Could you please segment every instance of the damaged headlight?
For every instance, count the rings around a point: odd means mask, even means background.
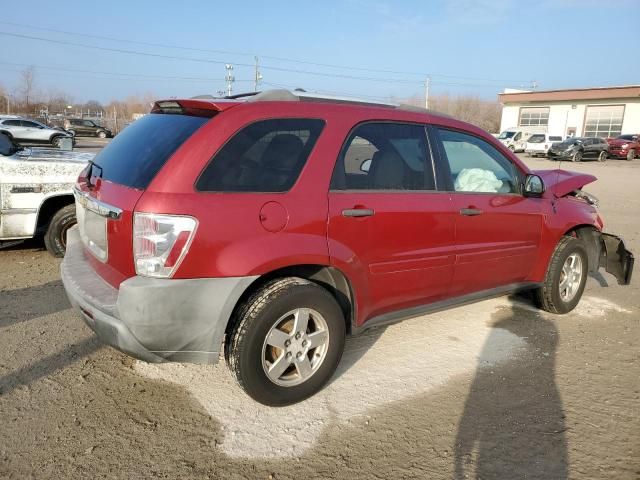
[[[585,201],[596,208],[598,208],[599,204],[599,199],[596,197],[588,193],[581,190],[576,190],[574,194],[576,198],[579,198]]]

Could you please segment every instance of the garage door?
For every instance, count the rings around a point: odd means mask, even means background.
[[[608,105],[604,106],[587,106],[584,136],[589,137],[615,137],[621,134],[624,111],[624,105]]]

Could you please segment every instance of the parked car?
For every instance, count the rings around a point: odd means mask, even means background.
[[[35,236],[42,236],[47,250],[55,256],[63,256],[66,245],[66,231],[76,223],[74,200],[72,189],[80,172],[93,157],[94,153],[78,153],[55,149],[33,148],[22,148],[5,135],[0,133],[0,247],[14,244]]]
[[[68,249],[60,270],[66,291],[83,318],[104,342],[146,362],[217,362],[221,352],[242,388],[254,399],[267,405],[287,405],[314,395],[331,378],[342,355],[346,335],[358,335],[366,329],[424,313],[514,291],[532,289],[541,308],[557,314],[572,311],[582,295],[588,273],[603,266],[623,284],[630,283],[634,258],[620,238],[604,233],[595,199],[580,189],[597,179],[592,175],[562,171],[532,171],[491,135],[469,124],[412,107],[397,107],[313,96],[303,92],[269,91],[234,100],[170,100],[157,102],[150,113],[119,134],[81,174],[75,187],[78,226],[68,231]]]
[[[525,152],[531,156],[546,156],[549,149],[553,143],[559,143],[563,141],[563,136],[550,135],[546,133],[542,133],[540,134],[534,134],[529,137],[526,145]]]
[[[65,127],[73,136],[87,136],[103,138],[112,138],[113,134],[111,130],[103,126],[98,124],[92,120],[86,119],[76,119],[73,118],[65,120]]]
[[[34,144],[48,144],[55,147],[59,147],[63,138],[73,138],[71,134],[62,129],[48,126],[36,121],[17,116],[0,116],[0,133],[4,134],[17,143]]]
[[[623,158],[630,161],[640,156],[640,142],[639,135],[624,134],[612,139],[607,139],[609,147],[609,156],[619,158]]]
[[[562,142],[553,144],[549,150],[547,155],[550,159],[563,160],[569,160],[573,162],[578,162],[588,158],[594,158],[601,162],[605,161],[608,156],[609,146],[605,139],[597,137],[575,137],[566,139]]]
[[[525,150],[527,142],[530,136],[537,133],[544,133],[544,127],[528,127],[524,128],[512,128],[504,130],[497,138],[502,143],[510,150],[513,152],[521,152]]]

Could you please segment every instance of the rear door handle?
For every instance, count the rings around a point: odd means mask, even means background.
[[[358,208],[354,208],[352,209],[346,209],[342,211],[342,215],[346,217],[364,217],[373,216],[375,212],[374,211],[373,209]]]
[[[478,209],[472,208],[463,208],[460,210],[460,214],[464,216],[474,216],[481,215],[482,211]]]

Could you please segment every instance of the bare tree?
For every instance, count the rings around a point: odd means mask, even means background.
[[[34,86],[35,68],[32,66],[25,68],[21,73],[21,83],[20,90],[25,108],[29,111],[30,104],[33,99]]]

